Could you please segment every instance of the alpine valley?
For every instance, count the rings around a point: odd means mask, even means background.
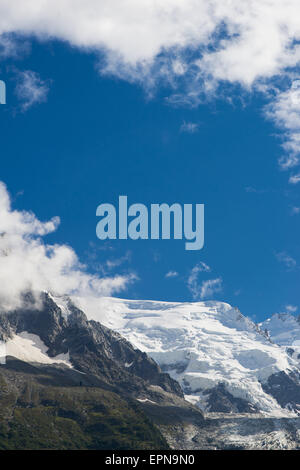
[[[0,314],[0,422],[0,449],[293,449],[300,449],[300,319],[292,315],[276,315],[258,325],[227,304],[219,302],[177,303],[127,300],[105,297],[58,297],[42,291],[38,304],[35,297],[29,293],[24,297],[22,308]]]

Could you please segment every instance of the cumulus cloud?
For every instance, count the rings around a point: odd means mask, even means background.
[[[294,41],[300,38],[299,7],[299,0],[287,0],[280,2],[273,0],[223,0],[166,0],[162,2],[151,0],[144,2],[137,0],[75,0],[44,0],[42,4],[33,0],[28,0],[25,5],[24,0],[2,0],[0,7],[0,33],[21,32],[28,35],[34,34],[43,40],[55,37],[79,47],[106,51],[111,70],[120,62],[125,67],[133,67],[137,74],[144,66],[147,70],[166,51],[173,51],[174,58],[167,64],[160,62],[164,67],[168,66],[171,74],[182,75],[187,72],[191,60],[194,66],[219,80],[238,81],[250,86],[258,77],[270,77],[285,68],[297,64],[299,57],[299,45]],[[196,49],[200,57],[196,61],[193,57],[189,59],[181,52],[188,48]]]
[[[1,309],[10,310],[22,305],[22,295],[29,291],[37,292],[46,291],[59,295],[71,294],[80,296],[87,295],[99,296],[112,294],[123,290],[135,279],[134,275],[121,276],[119,275],[103,278],[88,273],[85,268],[80,262],[75,252],[68,245],[48,244],[43,237],[57,229],[60,221],[57,216],[46,222],[42,222],[31,212],[12,210],[10,198],[5,185],[1,181],[0,186],[0,301]]]
[[[270,101],[265,110],[266,114],[284,133],[284,157],[279,161],[283,170],[298,166],[300,149],[299,92],[296,74],[300,59],[300,0],[165,0],[161,2],[154,0],[101,0],[44,0],[40,2],[33,0],[0,0],[0,35],[7,37],[16,32],[26,37],[36,36],[40,41],[58,39],[89,52],[95,52],[99,57],[99,70],[103,73],[110,74],[133,82],[137,82],[150,89],[163,79],[172,87],[173,92],[168,101],[173,104],[196,105],[206,96],[219,96],[219,85],[229,84],[232,88],[236,85],[247,91],[257,90],[264,93]]]

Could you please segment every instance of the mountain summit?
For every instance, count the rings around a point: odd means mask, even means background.
[[[274,344],[268,331],[245,317],[235,307],[219,302],[179,303],[123,300],[114,298],[58,297],[44,292],[39,296],[25,295],[22,308],[0,314],[0,339],[3,345],[0,372],[0,448],[164,449],[169,447],[177,449],[297,449],[300,441],[299,395],[300,391],[299,362],[287,347]]]
[[[263,413],[273,416],[298,416],[300,412],[300,380],[298,362],[287,350],[271,340],[265,326],[260,327],[228,304],[214,301],[190,303],[178,303],[126,300],[111,298],[94,299],[78,298],[73,300],[84,309],[89,318],[93,318],[118,331],[134,345],[146,353],[159,363],[160,367],[181,385],[187,400],[197,405],[205,412],[232,412]]]
[[[167,374],[163,372],[154,360],[134,347],[123,336],[90,319],[67,298],[59,298],[60,304],[49,293],[41,293],[39,305],[28,295],[22,308],[12,312],[0,314],[0,339],[5,345],[5,357],[1,357],[0,376],[0,448],[111,448],[115,449],[158,448],[167,448],[168,444],[159,430],[159,424],[173,422],[177,425],[186,422],[202,423],[203,419],[202,413],[184,400],[182,391],[178,383]],[[40,436],[40,432],[46,432],[44,440]]]

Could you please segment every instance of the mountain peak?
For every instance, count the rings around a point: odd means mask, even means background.
[[[118,331],[134,345],[149,355],[160,365],[163,370],[180,383],[187,399],[207,411],[214,411],[211,407],[214,401],[208,397],[222,395],[224,399],[231,401],[232,409],[242,409],[280,415],[290,414],[284,407],[288,404],[286,395],[279,403],[274,394],[275,387],[269,387],[269,382],[277,374],[283,373],[282,377],[288,377],[291,371],[298,371],[296,362],[286,350],[272,343],[267,333],[261,327],[245,316],[237,309],[225,303],[212,301],[208,302],[182,303],[128,300],[112,298],[73,298],[74,302],[84,310],[89,318],[99,320],[105,325]],[[297,412],[296,401],[293,411]],[[299,383],[296,388],[300,389]]]

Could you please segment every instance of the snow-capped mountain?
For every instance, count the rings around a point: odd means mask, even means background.
[[[0,433],[0,449],[26,445],[18,440],[18,432],[22,433],[24,428],[18,428],[15,441],[10,439],[10,433],[17,425],[18,415],[25,413],[32,426],[30,448],[39,445],[39,421],[32,424],[36,413],[41,413],[41,419],[48,422],[52,435],[43,441],[47,448],[52,445],[67,445],[63,448],[102,448],[106,445],[122,449],[125,444],[130,448],[156,446],[168,446],[158,427],[162,422],[168,426],[162,430],[168,439],[170,426],[184,429],[186,425],[194,424],[197,430],[204,420],[202,412],[184,399],[180,385],[159,367],[156,362],[145,353],[134,347],[118,333],[93,320],[89,321],[83,311],[77,308],[68,297],[56,297],[44,292],[39,295],[28,294],[21,308],[8,312],[0,311],[0,428],[3,429],[3,419],[8,419],[7,438]],[[76,442],[60,442],[61,426],[66,430],[80,427]],[[55,416],[68,419],[67,424],[56,420]],[[27,408],[34,410],[26,412]],[[137,436],[131,436],[137,431]]]
[[[74,298],[75,303],[86,312],[88,318],[99,321],[108,327],[119,332],[135,346],[149,355],[167,372],[180,383],[187,399],[205,411],[226,412],[245,412],[250,413],[261,412],[275,416],[290,416],[300,412],[300,385],[298,363],[286,349],[272,342],[265,331],[228,304],[219,302],[177,303],[125,300],[113,298],[94,299],[90,298]]]
[[[143,352],[139,351],[117,333],[94,321],[88,321],[83,311],[74,306],[69,299],[59,298],[60,304],[55,303],[54,297],[47,293],[41,293],[41,302],[38,306],[30,301],[22,308],[6,314],[0,313],[0,339],[4,345],[5,357],[12,357],[26,363],[54,366],[62,366],[65,370],[72,369],[77,373],[89,374],[93,373],[108,383],[125,388],[127,393],[130,388],[137,396],[147,394],[147,383],[157,386],[169,393],[174,393],[181,397],[182,392],[178,384],[166,374],[162,372],[155,362]],[[126,390],[126,383],[131,385]],[[137,380],[132,380],[134,375]]]
[[[300,362],[300,316],[296,316],[286,313],[280,313],[276,314],[259,325],[263,330],[268,332],[268,334],[273,342],[283,347],[291,357]]]
[[[21,307],[13,311],[0,311],[0,449],[56,449],[166,449],[168,445],[159,428],[160,422],[169,423],[163,434],[168,438],[170,426],[179,426],[181,430],[188,424],[194,423],[197,429],[204,419],[200,410],[184,400],[182,391],[178,383],[160,369],[153,359],[137,349],[117,333],[94,321],[88,321],[84,313],[73,305],[68,298],[58,298],[59,306],[48,293],[40,293],[38,304],[30,293]]]
[[[176,449],[298,449],[300,440],[300,418],[298,414],[300,382],[297,363],[286,349],[271,342],[267,333],[228,304],[217,302],[187,303],[175,303],[144,301],[131,301],[112,298],[80,298],[57,297],[44,292],[38,305],[34,304],[30,295],[22,308],[8,313],[0,313],[0,403],[0,422],[5,419],[9,429],[14,429],[16,416],[25,414],[32,430],[30,445],[32,449],[40,440],[39,430],[34,419],[36,413],[41,413],[49,424],[44,446],[61,446],[60,433],[69,429],[70,421],[81,430],[76,441],[68,441],[68,434],[64,434],[64,448],[104,448],[113,439],[116,445],[149,448],[168,445]],[[0,446],[16,446],[20,443],[0,435]],[[137,426],[143,428],[133,444],[132,430]],[[117,422],[111,416],[119,409]],[[123,423],[119,434],[119,418]],[[112,421],[117,427],[111,428]]]

